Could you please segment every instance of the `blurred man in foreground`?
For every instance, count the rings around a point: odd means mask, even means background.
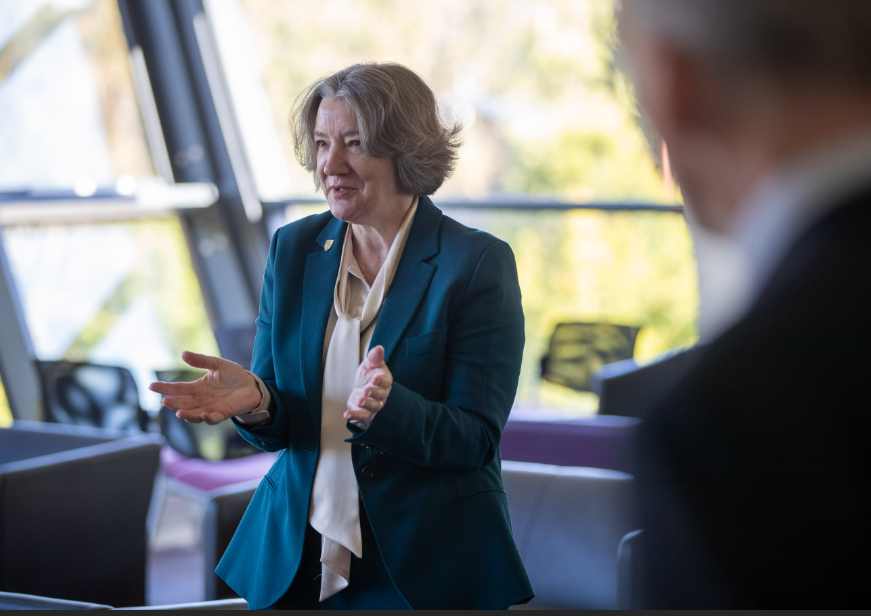
[[[619,33],[634,74],[640,104],[667,143],[673,168],[692,213],[707,228],[731,235],[741,245],[752,268],[752,295],[722,334],[699,350],[696,364],[650,413],[642,430],[639,481],[645,544],[646,604],[653,608],[726,607],[794,608],[859,607],[867,604],[865,564],[871,551],[871,402],[866,385],[871,371],[871,73],[871,0],[623,0]]]

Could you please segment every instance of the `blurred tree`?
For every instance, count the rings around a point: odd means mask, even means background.
[[[414,69],[433,87],[449,113],[465,122],[464,145],[456,173],[437,194],[475,198],[497,193],[539,194],[579,202],[603,201],[672,203],[679,197],[659,172],[659,147],[654,135],[645,133],[629,83],[618,65],[613,0],[371,0],[365,3],[352,0],[243,0],[270,103],[277,118],[286,118],[295,97],[317,78],[359,61],[397,61]],[[452,210],[449,214],[508,241],[516,254],[526,317],[527,340],[518,400],[591,409],[590,400],[548,384],[538,386],[538,362],[557,321],[602,321],[643,326],[635,354],[645,356],[695,341],[695,317],[698,303],[691,239],[681,215],[669,213],[537,212]],[[297,192],[311,191],[311,179],[294,163],[291,172]],[[289,160],[293,160],[287,130],[281,133]]]

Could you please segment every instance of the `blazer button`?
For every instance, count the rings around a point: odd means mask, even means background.
[[[368,478],[372,478],[374,475],[374,469],[370,466],[366,465],[368,466],[364,466],[361,470],[361,474],[365,477]]]

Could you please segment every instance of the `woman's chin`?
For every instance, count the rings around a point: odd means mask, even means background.
[[[361,212],[360,206],[355,199],[342,198],[342,197],[335,198],[331,197],[328,201],[330,211],[334,217],[345,222],[354,222]]]

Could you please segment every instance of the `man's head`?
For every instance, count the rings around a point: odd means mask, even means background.
[[[791,159],[809,153],[862,127],[871,127],[871,0],[622,0],[619,35],[633,71],[640,104],[668,145],[672,164],[687,202],[704,225],[723,232],[729,229],[741,201],[764,174]]]

